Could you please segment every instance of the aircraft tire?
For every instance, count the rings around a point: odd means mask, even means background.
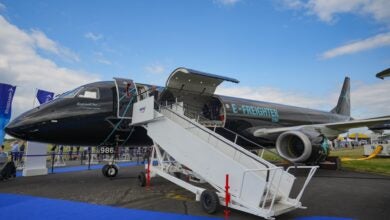
[[[106,171],[106,177],[112,178],[116,176],[118,173],[118,168],[114,165],[108,165],[108,167]]]
[[[107,165],[106,163],[102,168],[102,173],[105,177],[109,177],[107,175],[107,171],[109,167],[108,163]]]
[[[211,214],[215,213],[218,211],[219,207],[219,200],[218,196],[214,191],[210,190],[204,190],[201,195],[200,201],[201,203],[202,208],[206,213]]]
[[[142,187],[145,187],[146,185],[146,176],[145,172],[140,172],[138,176],[138,185]]]

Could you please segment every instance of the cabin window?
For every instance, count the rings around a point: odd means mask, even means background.
[[[62,94],[58,95],[57,99],[58,98],[74,98],[75,96],[83,87],[79,87],[73,90],[69,91],[68,91]]]
[[[96,88],[87,88],[83,90],[78,94],[77,98],[78,97],[83,98],[95,99],[99,99],[99,90]]]

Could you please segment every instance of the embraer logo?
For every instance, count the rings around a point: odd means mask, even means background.
[[[146,107],[142,107],[138,110],[142,113],[144,113],[146,109]]]
[[[76,106],[77,104],[77,106],[82,108],[85,109],[95,110],[99,110],[101,109],[99,104],[95,103],[85,103],[77,102]]]
[[[11,108],[11,104],[13,95],[13,91],[14,92],[12,88],[11,87],[8,91],[9,93],[7,102],[6,107],[4,112],[6,116],[7,115],[8,115]]]

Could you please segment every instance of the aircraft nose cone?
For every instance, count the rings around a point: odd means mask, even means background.
[[[13,121],[6,126],[4,130],[7,134],[20,139],[25,139],[26,135],[24,131],[23,130],[20,125],[13,120]]]
[[[16,138],[22,139],[25,140],[31,140],[35,139],[40,135],[37,135],[37,131],[39,131],[39,124],[44,124],[46,119],[42,119],[44,118],[42,117],[47,115],[47,113],[41,111],[42,109],[38,107],[30,110],[20,115],[13,120],[8,124],[4,130],[6,133]]]

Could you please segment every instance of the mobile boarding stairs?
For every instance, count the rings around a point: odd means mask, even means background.
[[[133,104],[132,125],[142,126],[147,130],[147,134],[153,139],[154,143],[150,161],[146,167],[146,174],[139,176],[141,185],[145,185],[145,181],[158,175],[194,193],[196,201],[200,201],[203,209],[209,213],[214,213],[219,205],[227,206],[232,208],[268,219],[272,219],[276,216],[298,208],[304,208],[300,200],[305,189],[318,167],[314,166],[306,166],[290,167],[286,170],[271,163],[247,150],[204,126],[195,119],[186,116],[182,103],[175,103],[168,105],[160,105],[156,111],[154,97],[149,97]],[[296,177],[288,172],[294,168],[309,169],[305,182],[296,198],[290,198],[290,192]],[[187,174],[192,180],[199,182],[206,182],[213,187],[213,190],[202,188],[191,182],[182,180],[177,173]]]

